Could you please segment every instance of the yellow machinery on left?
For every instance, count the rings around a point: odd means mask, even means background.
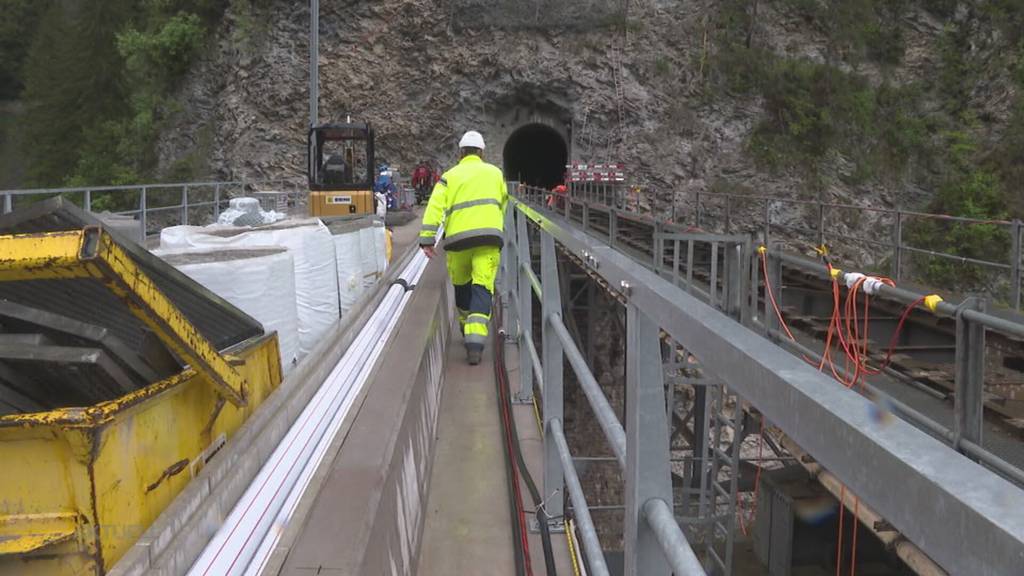
[[[257,322],[137,246],[95,225],[90,217],[60,199],[0,218],[0,463],[0,575],[101,575],[111,567],[282,381],[276,334],[265,334]]]

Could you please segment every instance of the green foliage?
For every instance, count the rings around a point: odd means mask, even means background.
[[[828,40],[829,55],[832,60],[843,59],[855,65],[864,58],[888,66],[896,65],[901,61],[905,48],[900,19],[907,9],[910,0],[781,0],[782,5],[815,24],[825,33]]]
[[[169,114],[176,110],[170,95],[206,45],[208,32],[221,16],[229,0],[105,0],[89,8],[79,8],[76,3],[54,2],[45,12],[29,51],[24,97],[26,108],[22,128],[30,185],[86,185],[117,184],[156,177],[155,141]]]
[[[998,176],[976,162],[977,145],[970,133],[963,131],[951,131],[944,134],[946,170],[942,183],[929,211],[980,220],[1000,220],[1008,217],[1005,195]],[[995,224],[954,222],[930,219],[915,221],[907,230],[911,246],[926,247],[930,250],[979,260],[1004,261],[1010,249],[1011,238],[1006,228]],[[914,259],[915,265],[920,268],[925,280],[933,284],[964,290],[976,289],[991,284],[993,273],[982,267],[965,265],[952,260],[916,255]]]
[[[898,87],[886,83],[875,89],[863,77],[846,73],[827,65],[803,60],[775,59],[761,69],[755,82],[764,101],[766,118],[756,127],[749,148],[762,162],[773,167],[808,167],[813,172],[820,161],[832,152],[840,151],[854,161],[857,168],[854,179],[861,180],[878,175],[879,171],[897,175],[925,145],[929,135],[927,123],[915,113],[919,92],[914,86]]]
[[[49,0],[0,0],[0,100],[16,99],[24,87],[24,64],[31,46],[32,39],[39,22],[49,5]]]
[[[159,25],[154,31],[147,33],[131,28],[117,35],[117,44],[119,52],[125,60],[126,71],[130,77],[146,81],[152,84],[164,84],[175,80],[187,71],[204,40],[205,31],[199,15],[180,12]]]
[[[657,76],[662,77],[668,76],[671,72],[671,64],[665,56],[657,56],[654,61],[654,71]]]

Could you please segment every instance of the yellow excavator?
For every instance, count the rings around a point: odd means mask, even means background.
[[[374,131],[368,123],[357,123],[347,119],[346,123],[324,124],[312,127],[308,134],[308,177],[310,190],[309,205],[310,216],[331,217],[371,214],[375,212],[373,186],[375,178],[374,143]]]

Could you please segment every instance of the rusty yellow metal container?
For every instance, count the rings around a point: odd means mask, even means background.
[[[90,226],[78,230],[0,236],[0,285],[8,296],[30,301],[43,289],[62,296],[53,308],[108,306],[100,316],[117,316],[115,324],[134,322],[154,333],[162,344],[186,365],[180,372],[92,406],[60,408],[42,412],[6,414],[0,418],[0,575],[101,575],[119,559],[172,500],[281,383],[281,369],[276,335],[250,335],[222,350],[208,337],[212,328],[200,329],[192,320],[209,321],[214,305],[237,317],[238,310],[196,292],[169,298],[159,285],[172,286],[181,293],[192,288],[166,280],[167,271],[131,252],[101,228]],[[99,300],[77,302],[84,293]]]
[[[191,369],[118,399],[87,408],[68,408],[42,413],[11,415],[0,418],[0,461],[5,469],[0,476],[0,575],[61,575],[102,574],[125,552],[216,451],[262,403],[281,381],[276,335],[253,338],[230,351],[237,360],[235,368],[247,381],[247,405],[241,409],[226,401],[206,379]]]

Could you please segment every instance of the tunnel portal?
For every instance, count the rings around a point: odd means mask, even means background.
[[[524,183],[549,189],[563,182],[568,153],[565,138],[554,129],[544,124],[534,123],[525,125],[515,130],[507,140],[503,150],[504,170],[506,178]]]

